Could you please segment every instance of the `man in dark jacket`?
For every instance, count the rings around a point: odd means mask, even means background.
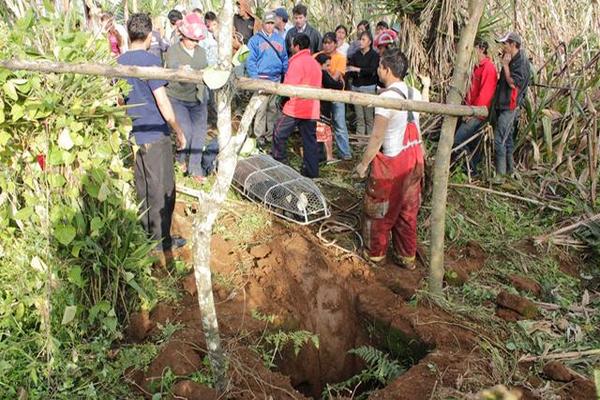
[[[309,50],[314,54],[321,50],[322,38],[320,33],[314,28],[307,23],[307,7],[302,4],[298,4],[293,8],[292,12],[294,20],[294,27],[289,30],[286,36],[286,44],[288,55],[291,56],[294,38],[297,34],[302,33],[308,36],[310,41]]]
[[[524,99],[529,84],[530,68],[527,58],[521,47],[522,41],[520,36],[516,32],[511,32],[496,41],[503,45],[502,67],[495,95],[495,107],[497,118],[494,134],[496,178],[495,183],[503,183],[505,176],[513,173],[513,133],[514,121],[518,114],[518,109]]]

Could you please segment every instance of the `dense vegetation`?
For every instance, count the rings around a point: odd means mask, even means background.
[[[115,107],[115,100],[124,87],[122,82],[111,83],[108,79],[68,75],[50,75],[1,71],[2,95],[0,102],[0,216],[0,355],[0,398],[15,398],[20,390],[35,398],[66,398],[74,395],[89,396],[103,392],[111,382],[100,382],[109,376],[100,357],[114,340],[119,339],[129,311],[141,304],[151,305],[154,290],[150,275],[149,243],[137,219],[137,207],[132,194],[131,149],[127,144],[129,120],[123,109]],[[44,17],[31,11],[10,28],[4,22],[0,27],[0,58],[7,59],[12,57],[70,62],[85,61],[110,62],[105,43],[86,32],[76,31],[73,18]]]

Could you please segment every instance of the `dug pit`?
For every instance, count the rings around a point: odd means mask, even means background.
[[[398,361],[404,369],[408,369],[427,354],[430,348],[411,332],[395,329],[369,313],[361,311],[358,293],[372,277],[372,271],[347,261],[332,260],[332,256],[301,235],[293,233],[281,236],[269,245],[271,251],[265,251],[264,247],[249,249],[249,254],[264,256],[255,258],[255,272],[246,288],[249,295],[249,307],[265,314],[275,316],[279,323],[277,329],[287,332],[306,330],[319,336],[319,349],[310,344],[305,344],[297,355],[288,347],[276,361],[279,372],[290,377],[292,386],[307,397],[320,398],[326,385],[342,382],[359,373],[365,368],[365,363],[357,356],[349,354],[349,350],[369,345],[388,354],[388,358]],[[376,387],[360,386],[362,391],[369,390]]]

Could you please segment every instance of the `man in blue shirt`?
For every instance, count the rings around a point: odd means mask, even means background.
[[[133,122],[132,135],[137,146],[135,153],[135,183],[138,199],[142,204],[143,215],[141,221],[151,239],[159,241],[157,251],[163,251],[183,246],[186,242],[183,238],[171,236],[170,232],[172,216],[175,203],[175,188],[172,145],[169,128],[169,124],[176,135],[175,140],[178,149],[185,147],[185,138],[182,130],[176,119],[165,89],[166,80],[143,80],[136,78],[126,78],[132,89],[125,98],[125,103],[133,107],[126,109]],[[138,13],[132,15],[128,22],[127,27],[131,43],[130,50],[119,57],[117,61],[120,65],[137,66],[162,66],[161,60],[147,51],[150,46],[152,38],[152,22],[147,14]]]
[[[250,78],[255,79],[264,79],[279,83],[286,72],[288,67],[288,58],[286,50],[284,38],[275,31],[275,20],[276,16],[274,12],[270,11],[264,15],[262,30],[251,37],[248,46],[250,52],[246,64],[247,71]],[[260,145],[264,145],[266,139],[272,134],[277,114],[276,96],[272,95],[269,100],[257,111],[254,123],[254,133]]]

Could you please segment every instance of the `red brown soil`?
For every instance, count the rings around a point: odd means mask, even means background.
[[[450,248],[445,257],[446,261],[446,270],[445,279],[448,284],[455,286],[460,286],[468,281],[470,275],[479,271],[484,267],[486,259],[486,253],[478,243],[470,241],[464,248]]]
[[[496,302],[499,306],[516,312],[527,319],[532,319],[536,318],[539,314],[539,310],[537,306],[530,300],[520,296],[511,294],[503,290],[497,294]]]
[[[570,382],[574,377],[570,370],[563,364],[557,361],[549,361],[543,368],[543,373],[549,378],[555,381],[564,382]]]
[[[522,276],[516,275],[510,275],[508,278],[511,284],[517,289],[521,291],[530,293],[537,297],[541,296],[542,290],[541,285],[537,282],[531,279]]]
[[[215,236],[211,243],[211,268],[213,273],[229,277],[234,282],[225,286],[215,284],[215,298],[221,333],[230,361],[231,394],[233,399],[302,399],[306,396],[319,396],[325,384],[343,381],[362,369],[361,362],[346,352],[365,344],[378,345],[369,334],[367,326],[378,326],[396,332],[430,350],[428,354],[388,386],[373,393],[370,398],[383,400],[428,399],[436,388],[446,387],[459,390],[462,382],[474,371],[481,371],[477,378],[483,382],[489,374],[489,365],[476,350],[479,339],[478,331],[465,326],[464,322],[432,305],[406,303],[419,288],[426,273],[422,265],[413,272],[389,265],[375,269],[357,259],[338,256],[320,245],[308,228],[285,228],[275,222],[269,229],[269,240],[246,248],[241,244]],[[170,321],[182,326],[161,349],[160,353],[144,373],[130,371],[130,379],[150,394],[152,380],[159,379],[167,368],[184,377],[202,367],[202,359],[206,354],[193,277],[187,277],[182,282],[183,300],[175,306],[162,305],[150,313],[149,322],[142,318],[133,332],[141,331],[150,336],[158,332],[154,326]],[[296,357],[288,348],[275,360],[279,368],[277,372],[266,369],[257,355],[247,347],[258,341],[266,331],[280,330],[287,331],[306,330],[319,335],[319,349],[307,343]],[[476,243],[450,254],[449,262],[469,274],[481,269],[485,261],[485,253]],[[172,390],[179,398],[199,398],[197,385],[183,379]],[[190,222],[178,216],[175,220],[175,231],[185,237],[190,237]],[[253,310],[277,317],[271,326],[250,316]],[[178,204],[178,215],[184,215],[183,205]],[[190,255],[187,251],[178,255],[188,260]],[[250,266],[241,272],[240,265]]]

